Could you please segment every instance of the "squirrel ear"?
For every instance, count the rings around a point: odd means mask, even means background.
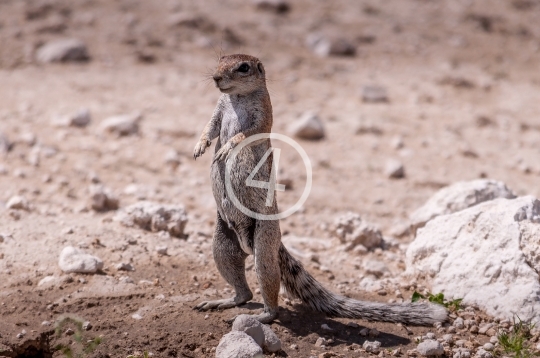
[[[264,68],[261,62],[258,62],[257,65],[257,67],[260,73],[264,74]]]

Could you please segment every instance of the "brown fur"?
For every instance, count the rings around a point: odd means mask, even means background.
[[[217,206],[217,219],[213,242],[213,253],[217,268],[226,281],[235,288],[235,298],[201,302],[195,307],[200,310],[231,308],[251,300],[253,296],[245,277],[245,258],[251,254],[255,256],[255,267],[264,302],[264,312],[255,318],[267,324],[277,317],[280,282],[291,295],[303,300],[316,310],[335,316],[417,324],[429,324],[446,319],[446,309],[428,304],[396,304],[392,305],[354,300],[334,294],[326,289],[311,276],[296,259],[292,257],[281,243],[279,220],[261,220],[249,217],[233,205],[225,189],[225,164],[233,148],[251,135],[271,132],[273,120],[271,102],[266,86],[265,70],[259,59],[246,55],[231,55],[222,57],[213,76],[216,85],[222,93],[212,117],[206,126],[194,150],[194,159],[203,154],[213,139],[218,138],[211,170],[212,187]],[[267,190],[245,185],[247,178],[271,145],[270,140],[265,140],[243,148],[233,161],[230,175],[232,187],[236,196],[245,207],[259,214],[277,214],[278,210],[275,195],[272,206],[266,206]],[[268,182],[271,174],[273,156],[271,154],[253,179]]]

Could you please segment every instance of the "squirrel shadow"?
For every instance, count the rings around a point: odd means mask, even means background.
[[[275,323],[285,328],[295,335],[301,337],[306,337],[315,333],[311,343],[314,344],[317,336],[333,340],[332,347],[343,344],[348,345],[357,344],[361,347],[367,340],[371,341],[378,340],[381,344],[381,348],[388,347],[392,347],[410,344],[411,340],[407,338],[387,332],[380,331],[377,337],[360,336],[359,332],[366,327],[358,323],[358,327],[353,327],[328,317],[325,314],[314,311],[303,305],[294,305],[294,311],[284,307],[280,307],[279,316]],[[324,323],[332,329],[327,331],[321,327]]]

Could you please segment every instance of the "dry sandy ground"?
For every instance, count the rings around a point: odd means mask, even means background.
[[[46,347],[69,343],[70,337],[53,335],[54,326],[41,326],[69,312],[93,323],[87,337],[103,336],[103,341],[89,357],[123,357],[145,350],[159,357],[210,357],[221,336],[231,328],[223,321],[238,313],[260,311],[261,295],[256,293],[254,303],[230,311],[203,313],[190,310],[203,297],[227,297],[231,292],[215,268],[210,250],[215,210],[209,179],[210,154],[194,162],[191,152],[220,95],[208,79],[219,53],[243,52],[258,56],[266,66],[274,109],[274,132],[287,134],[287,126],[305,111],[316,111],[324,122],[327,137],[319,141],[299,141],[313,164],[313,189],[301,211],[281,221],[285,243],[304,259],[309,270],[329,287],[355,297],[379,300],[397,299],[391,289],[385,297],[363,292],[358,285],[364,275],[361,262],[374,257],[387,263],[393,278],[404,269],[403,250],[412,237],[391,238],[413,212],[437,189],[454,181],[485,177],[502,180],[517,193],[540,196],[540,24],[539,1],[461,1],[394,0],[385,2],[345,0],[328,2],[297,0],[286,15],[264,11],[245,1],[146,1],[126,0],[34,1],[0,0],[0,132],[13,144],[10,151],[0,155],[0,204],[17,194],[29,200],[31,210],[8,210],[0,205],[0,285],[0,356],[47,357]],[[361,328],[347,327],[349,320],[329,319],[296,305],[282,303],[280,317],[272,326],[284,344],[281,356],[306,357],[323,352],[313,344],[320,335],[334,339],[329,349],[348,357],[359,356],[344,348],[366,340],[357,333],[362,327],[377,328],[384,348],[414,347],[413,337],[396,325],[357,321]],[[142,198],[168,204],[183,204],[188,212],[187,240],[121,226],[112,220],[114,212],[96,213],[88,208],[88,189],[94,177],[118,194],[122,208]],[[360,255],[341,252],[330,230],[336,216],[352,210],[376,225],[397,244],[386,250]],[[33,60],[35,50],[47,40],[76,37],[86,42],[92,60],[76,64],[38,64]],[[59,252],[67,245],[80,246],[103,259],[106,267],[100,275],[63,275],[58,266]],[[277,196],[281,207],[290,207],[302,194],[305,170],[296,152],[284,145],[280,165],[281,175],[293,181],[293,188]],[[356,56],[320,58],[304,44],[311,32],[346,37],[357,49]],[[143,113],[139,134],[118,138],[101,131],[98,124],[108,116],[137,112]],[[57,127],[52,123],[55,116],[72,114],[82,107],[90,109],[92,121],[87,128]],[[362,87],[375,84],[387,89],[388,103],[362,103]],[[390,158],[405,164],[406,178],[388,179],[383,169]],[[187,26],[171,26],[171,15],[182,11],[195,21]],[[176,169],[165,162],[169,152],[176,151],[181,161]],[[118,262],[131,262],[136,271],[126,273],[114,269]],[[37,286],[42,278],[51,275],[59,278],[50,285]],[[169,256],[157,256],[155,247],[167,244]],[[258,286],[251,266],[247,273],[253,291]],[[318,252],[320,264],[309,261],[309,254]],[[330,333],[320,329],[323,322],[336,330]],[[434,328],[412,328],[416,335]],[[124,188],[136,183],[135,193]],[[22,339],[15,336],[24,329],[27,333]],[[132,319],[134,312],[143,316],[141,320]],[[412,292],[402,292],[407,300]]]

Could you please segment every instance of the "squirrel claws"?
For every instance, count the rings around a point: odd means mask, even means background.
[[[207,140],[203,139],[196,144],[194,151],[193,156],[195,160],[203,154],[205,153],[206,148],[210,146],[211,144],[211,142]]]
[[[213,162],[214,160],[214,162],[218,161],[227,160],[229,156],[233,149],[233,146],[229,143],[231,142],[228,142],[215,154]]]

